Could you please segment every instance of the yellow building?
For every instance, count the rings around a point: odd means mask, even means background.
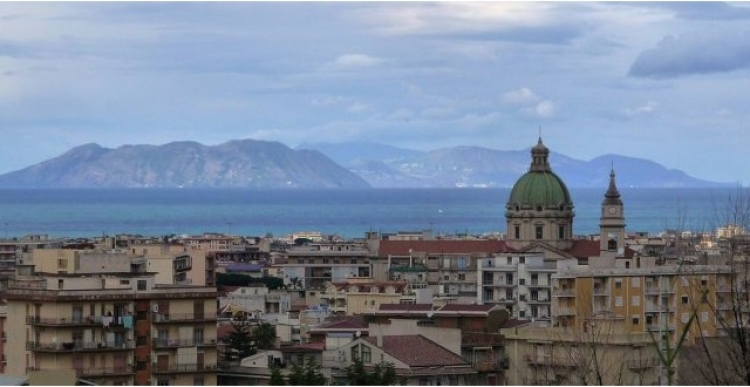
[[[659,333],[666,333],[675,343],[694,312],[699,323],[691,326],[688,342],[692,342],[699,336],[709,337],[717,335],[717,318],[730,318],[731,296],[733,273],[729,266],[702,265],[666,266],[649,265],[641,268],[637,257],[631,260],[636,262],[626,268],[599,269],[593,268],[572,268],[559,272],[553,279],[553,301],[552,305],[553,321],[557,326],[585,329],[593,320],[611,319],[624,321],[625,332],[634,333],[652,333],[659,337]]]
[[[153,273],[44,274],[35,273],[32,266],[19,266],[16,278],[10,282],[7,297],[6,346],[7,374],[26,375],[33,371],[56,370],[75,370],[76,376],[104,385],[189,385],[216,384],[217,345],[216,340],[216,291],[214,287],[157,285]]]
[[[329,283],[319,295],[322,304],[327,305],[328,311],[350,315],[369,313],[373,313],[378,310],[382,304],[412,304],[416,302],[416,297],[409,289],[408,284],[404,281],[399,282],[395,281],[389,282],[374,281],[370,279],[352,278],[342,282]]]

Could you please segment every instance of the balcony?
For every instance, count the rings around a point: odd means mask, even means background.
[[[572,290],[565,289],[563,290],[557,290],[553,291],[553,297],[575,297],[575,292]]]
[[[131,367],[124,366],[120,367],[108,367],[90,368],[76,369],[76,373],[79,377],[83,378],[106,377],[117,377],[126,376],[130,375],[135,374],[135,370]]]
[[[484,286],[505,287],[513,287],[517,286],[517,282],[515,281],[488,281],[486,280],[482,282]]]
[[[186,323],[216,322],[216,315],[212,314],[202,314],[184,313],[180,314],[156,313],[152,313],[152,322],[155,324],[163,324]]]
[[[186,373],[194,373],[215,372],[217,368],[216,363],[206,364],[165,364],[159,365],[156,363],[152,363],[152,374]]]
[[[532,304],[545,304],[550,303],[550,300],[547,298],[539,297],[541,298],[533,299],[533,298],[527,301],[527,303]]]
[[[26,343],[26,349],[35,352],[47,352],[51,353],[68,352],[100,352],[125,351],[133,349],[134,347],[132,342],[124,342],[120,343],[112,342],[72,342],[46,343],[32,342],[30,341]]]
[[[675,331],[675,326],[672,324],[665,325],[661,323],[654,323],[650,324],[646,324],[646,330],[651,332],[670,331]]]
[[[573,308],[559,308],[553,311],[555,316],[575,316],[577,311]]]
[[[157,349],[174,348],[188,347],[205,346],[216,346],[216,340],[209,340],[205,339],[203,340],[185,339],[181,340],[177,339],[166,339],[152,338],[152,346]]]
[[[664,294],[675,293],[675,289],[674,287],[664,286],[646,286],[645,290],[645,294],[649,295],[650,294],[654,295],[657,294]]]
[[[559,358],[555,358],[551,356],[543,355],[525,355],[524,360],[528,363],[533,366],[541,366],[564,367],[570,367],[575,368],[580,366],[575,361],[571,359],[567,359],[563,357]]]
[[[527,284],[526,286],[530,288],[548,288],[552,285],[531,281],[533,282]]]
[[[649,368],[653,368],[658,366],[660,361],[656,358],[650,358],[648,359],[629,360],[627,363],[629,369],[634,371],[645,370]]]
[[[93,327],[100,326],[104,327],[106,322],[106,327],[113,328],[132,328],[133,316],[128,316],[124,317],[120,316],[97,316],[81,317],[43,318],[36,316],[26,316],[26,325],[49,327]],[[125,319],[130,319],[131,324],[125,324]]]

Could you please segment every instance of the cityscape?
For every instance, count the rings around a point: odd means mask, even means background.
[[[0,226],[0,385],[217,386],[408,385],[412,386],[685,385],[750,385],[750,157],[747,128],[750,79],[750,2],[529,2],[523,1],[349,2],[0,2]]]
[[[733,223],[702,234],[676,229],[653,235],[626,229],[628,205],[621,197],[614,168],[610,171],[608,187],[602,187],[599,235],[576,235],[574,205],[565,182],[553,172],[548,159],[550,151],[541,138],[531,150],[529,171],[519,177],[505,203],[506,233],[481,237],[469,235],[435,235],[429,230],[405,230],[391,233],[367,232],[361,238],[345,239],[307,230],[279,238],[215,233],[154,237],[120,235],[70,239],[33,235],[0,240],[4,302],[0,311],[0,370],[6,379],[29,384],[98,385],[675,385],[744,384],[748,379],[748,258],[750,239],[744,224]],[[733,219],[748,219],[748,207],[737,197]]]

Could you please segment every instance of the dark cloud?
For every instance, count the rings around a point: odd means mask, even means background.
[[[746,32],[720,33],[704,31],[676,37],[668,36],[661,40],[655,48],[642,52],[630,67],[629,75],[637,77],[664,78],[671,78],[694,74],[703,74],[727,72],[750,67],[750,33]]]

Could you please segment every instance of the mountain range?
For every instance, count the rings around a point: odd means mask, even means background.
[[[169,188],[184,187],[217,188],[226,187],[249,188],[369,188],[510,187],[528,169],[530,162],[529,149],[504,151],[479,147],[461,146],[430,151],[419,151],[372,143],[314,143],[301,145],[294,149],[278,142],[250,140],[236,140],[213,146],[208,146],[193,142],[174,142],[159,146],[149,145],[125,145],[112,150],[93,143],[76,147],[59,156],[20,170],[0,175],[0,188],[117,188],[154,187]],[[652,161],[618,155],[603,155],[587,162],[552,152],[549,157],[552,168],[571,188],[601,188],[607,186],[611,165],[615,166],[619,187],[704,187],[729,185],[694,178],[679,170],[669,169]]]

